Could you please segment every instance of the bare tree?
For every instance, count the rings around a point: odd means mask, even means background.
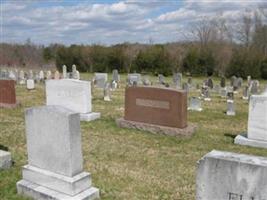
[[[250,12],[247,11],[243,16],[242,18],[242,22],[241,23],[237,29],[237,40],[241,42],[244,46],[248,48],[250,45],[252,37],[253,25],[252,17]]]

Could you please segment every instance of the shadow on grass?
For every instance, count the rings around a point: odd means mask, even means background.
[[[233,139],[234,140],[237,135],[227,133],[223,135],[226,137],[229,137]]]
[[[5,146],[0,144],[0,150],[7,151],[8,151],[8,147]]]

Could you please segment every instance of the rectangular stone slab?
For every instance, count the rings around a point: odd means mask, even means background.
[[[214,150],[204,156],[198,163],[197,175],[196,182],[196,200],[263,200],[267,199],[267,158],[263,157],[252,156],[243,154],[239,154],[228,152],[224,152]]]
[[[12,163],[11,157],[11,153],[6,151],[0,150],[0,169],[7,169],[11,167]]]
[[[37,107],[26,110],[25,118],[27,142],[28,158],[29,165],[35,166],[52,172],[71,177],[82,172],[83,168],[82,152],[81,147],[80,119],[79,114],[60,106],[43,106],[41,107]]]
[[[82,172],[79,174],[72,177],[65,176],[35,167],[29,165],[25,165],[27,166],[24,166],[22,171],[23,179],[33,183],[35,183],[51,189],[71,196],[75,195],[87,189],[91,186],[91,178],[90,174],[86,172]]]
[[[47,80],[46,83],[46,104],[49,105],[57,105],[65,107],[79,113],[88,113],[92,111],[91,98],[91,85],[89,81],[84,81],[69,79],[63,79],[61,80]]]
[[[74,196],[72,196],[62,193],[56,191],[37,184],[24,180],[20,180],[17,184],[17,189],[19,194],[29,197],[32,199],[37,200],[93,200],[100,199],[99,190],[99,189],[92,187],[89,188],[78,194]]]
[[[15,85],[15,81],[13,80],[0,80],[0,104],[7,104],[16,105],[16,98]]]
[[[185,128],[187,125],[187,96],[186,92],[182,91],[178,91],[173,89],[160,88],[150,87],[127,87],[125,94],[125,114],[124,118],[125,120],[141,122],[145,123],[178,128]]]
[[[252,95],[250,98],[249,112],[248,129],[248,137],[249,139],[258,140],[263,140],[267,142],[267,96],[266,94],[264,95]]]

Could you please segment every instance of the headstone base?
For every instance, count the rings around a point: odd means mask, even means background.
[[[100,113],[92,112],[90,113],[80,113],[80,120],[83,121],[92,121],[97,119],[100,118],[101,114]]]
[[[243,134],[241,135],[237,135],[239,136],[235,137],[234,143],[236,144],[248,146],[263,148],[267,148],[267,141],[259,140],[255,140],[247,138],[247,134]]]
[[[6,151],[0,150],[0,169],[7,169],[11,167],[12,163],[11,157],[11,153]]]
[[[90,188],[91,186],[91,176],[90,174],[86,172],[82,172],[72,177],[70,177],[55,173],[29,165],[24,165],[23,168],[22,172],[23,180],[26,180],[32,183],[38,184],[56,191],[69,195],[73,196],[80,193],[81,192]]]
[[[191,111],[196,111],[200,112],[204,110],[201,108],[193,108],[189,107],[188,110]]]
[[[29,197],[35,200],[91,200],[100,199],[99,192],[98,188],[91,187],[88,189],[74,196],[72,196],[62,193],[55,191],[50,189],[25,180],[20,180],[22,181],[17,182],[17,188],[18,194]]]
[[[234,112],[227,111],[226,114],[229,116],[235,116],[237,114]]]
[[[187,127],[182,129],[178,128],[163,126],[145,123],[133,121],[125,120],[124,118],[120,118],[116,120],[116,122],[119,127],[126,128],[131,128],[141,130],[148,131],[152,133],[162,134],[167,135],[180,137],[179,136],[189,137],[193,135],[197,127],[197,126],[193,124],[189,124]]]
[[[12,104],[0,103],[0,108],[15,108],[20,106],[20,103]]]
[[[110,97],[104,97],[104,101],[111,101]]]

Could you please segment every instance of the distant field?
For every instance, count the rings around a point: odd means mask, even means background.
[[[112,102],[103,102],[103,90],[93,88],[93,110],[101,113],[101,119],[90,122],[81,122],[83,152],[84,162],[84,169],[92,174],[93,185],[101,189],[101,200],[138,200],[193,200],[195,196],[195,186],[196,164],[200,158],[213,149],[254,155],[267,156],[267,151],[263,149],[233,145],[233,139],[237,134],[247,131],[248,103],[241,99],[242,91],[235,97],[236,117],[225,116],[226,106],[226,100],[212,93],[212,102],[202,102],[204,110],[200,112],[188,112],[189,122],[198,124],[198,130],[192,138],[188,139],[152,134],[147,132],[128,129],[121,129],[116,126],[115,119],[123,116],[124,98],[124,92],[126,75],[121,75],[122,82],[121,87],[112,93]],[[44,105],[45,101],[44,85],[37,83],[35,91],[27,91],[25,85],[16,87],[17,98],[23,106],[16,109],[0,109],[0,144],[9,148],[15,163],[11,169],[0,172],[0,200],[22,200],[26,199],[16,194],[16,182],[21,179],[21,167],[27,163],[24,117],[24,109],[30,107]],[[89,80],[94,74],[82,74],[82,79]],[[193,82],[201,83],[205,78],[193,78]],[[190,92],[190,96],[198,95],[198,91]],[[267,82],[260,81],[262,89]],[[171,83],[171,76],[166,80]],[[156,82],[157,78],[153,76],[153,81]],[[215,83],[219,83],[219,79],[215,79]],[[188,80],[184,76],[184,81]]]

